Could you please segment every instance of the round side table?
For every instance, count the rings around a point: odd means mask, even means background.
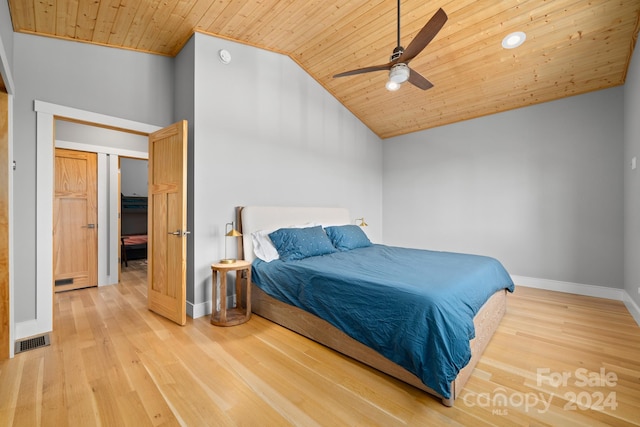
[[[230,326],[242,324],[249,320],[251,313],[251,265],[248,261],[238,260],[232,263],[215,263],[211,265],[212,273],[212,306],[211,323],[218,326]],[[234,308],[227,308],[227,274],[232,271],[236,271],[236,303]],[[219,277],[219,287],[218,284],[218,275]]]

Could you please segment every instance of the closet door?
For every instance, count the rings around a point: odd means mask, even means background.
[[[97,286],[97,154],[92,153],[61,149],[55,149],[55,191],[53,211],[53,248],[54,292]]]

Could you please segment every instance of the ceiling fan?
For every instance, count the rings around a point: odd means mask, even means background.
[[[366,67],[345,72],[334,75],[334,78],[366,73],[376,71],[389,70],[389,79],[386,84],[386,88],[391,91],[398,90],[403,82],[408,81],[420,89],[427,90],[434,85],[416,71],[410,69],[408,65],[410,61],[416,57],[432,40],[444,25],[448,18],[445,12],[440,8],[413,39],[405,50],[400,43],[400,0],[398,0],[397,15],[397,46],[393,51],[390,60],[387,64]]]

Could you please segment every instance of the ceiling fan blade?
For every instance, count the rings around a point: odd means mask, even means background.
[[[410,70],[410,73],[408,81],[417,87],[424,90],[430,89],[434,85],[421,75],[413,70]]]
[[[404,51],[398,60],[401,63],[408,63],[420,53],[433,39],[445,24],[448,18],[444,10],[440,8],[420,31]]]
[[[366,67],[345,72],[337,74],[333,76],[334,78],[347,76],[359,74],[376,71],[389,70],[395,62],[392,62],[387,64],[374,66]]]

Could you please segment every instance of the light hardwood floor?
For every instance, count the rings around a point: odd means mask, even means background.
[[[455,407],[447,408],[434,398],[254,315],[247,324],[227,328],[211,326],[207,317],[191,320],[182,328],[146,310],[146,278],[143,264],[131,262],[120,285],[54,294],[54,327],[50,346],[21,353],[13,359],[0,362],[0,425],[19,426],[45,425],[57,426],[244,425],[248,426],[319,425],[459,425],[463,426],[514,425],[559,426],[640,425],[640,330],[621,302],[519,287],[509,298],[507,313]]]

